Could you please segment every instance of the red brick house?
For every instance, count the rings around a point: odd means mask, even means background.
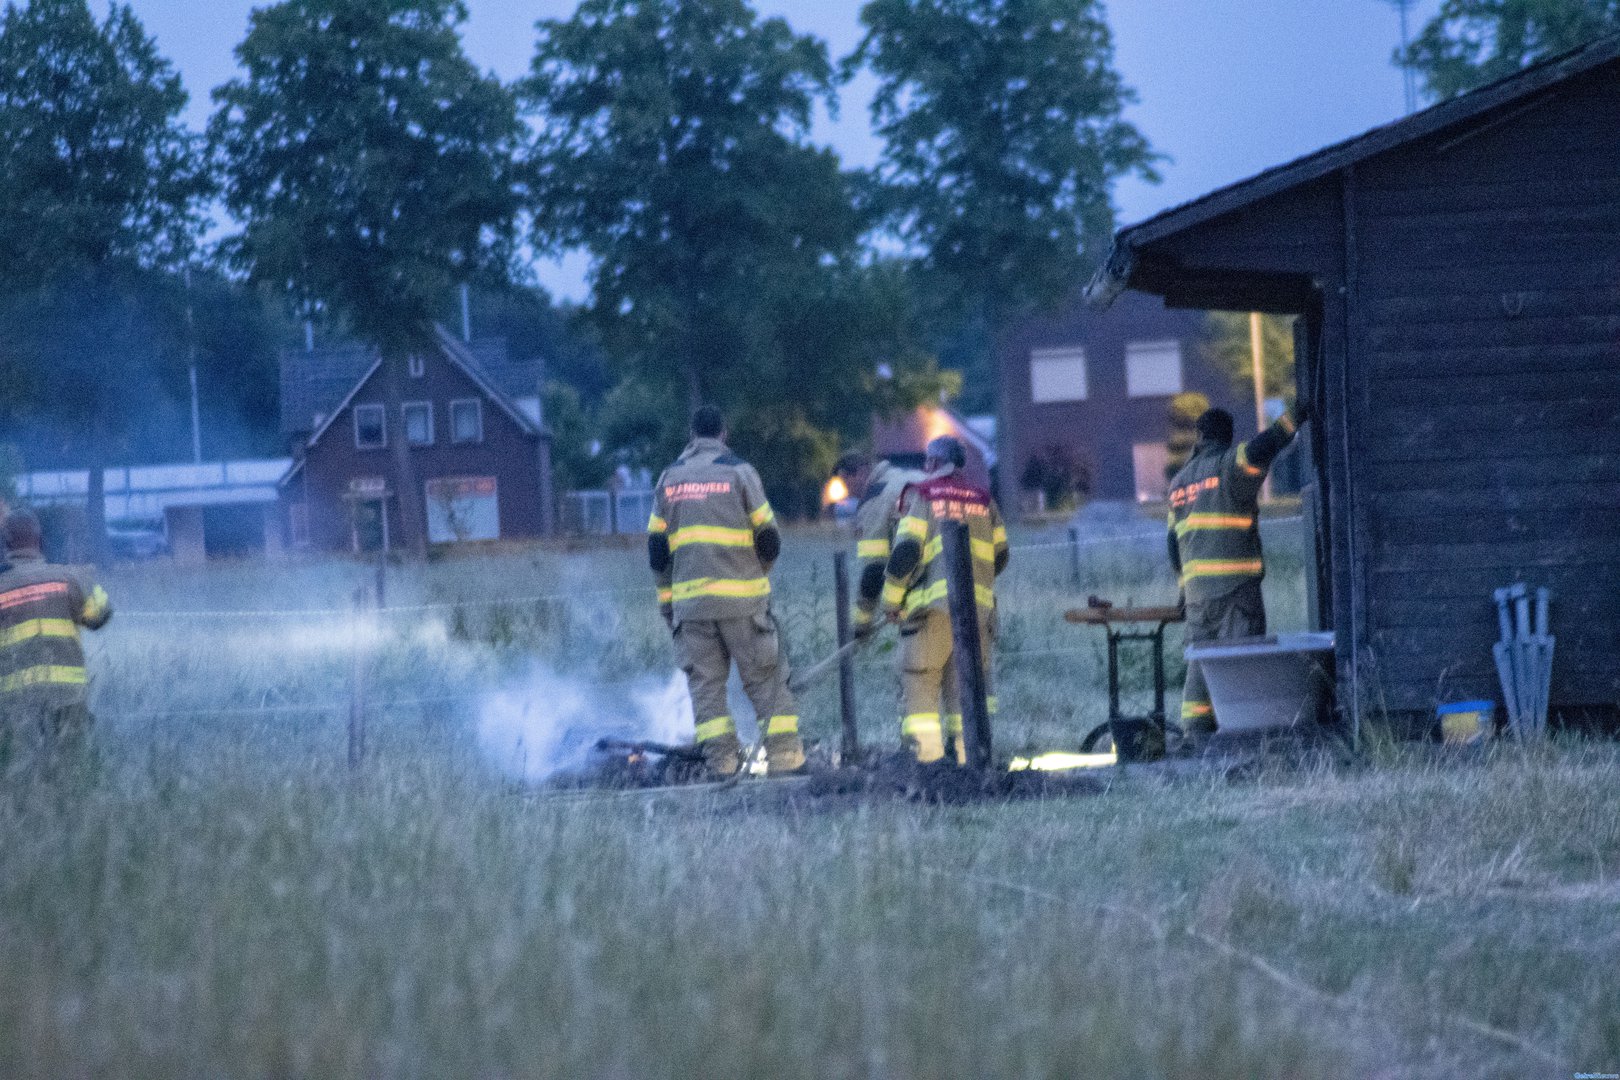
[[[1053,315],[1029,319],[1003,338],[998,357],[1000,388],[999,441],[1000,445],[999,498],[1009,513],[1029,514],[1045,508],[1035,485],[1046,470],[1072,473],[1088,499],[1116,501],[1155,501],[1165,497],[1169,403],[1176,394],[1197,391],[1234,414],[1240,439],[1255,434],[1255,411],[1252,399],[1242,396],[1206,354],[1204,312],[1168,309],[1155,298],[1127,293],[1108,311],[1097,311],[1079,299]]]
[[[283,431],[293,440],[294,462],[280,484],[290,546],[332,551],[364,551],[416,545],[540,537],[553,531],[554,505],[550,472],[550,440],[539,409],[540,364],[511,365],[501,341],[464,343],[435,327],[435,348],[400,361],[401,371],[390,372],[376,352],[349,345],[282,355]],[[403,483],[420,492],[418,514],[403,513],[399,494]]]

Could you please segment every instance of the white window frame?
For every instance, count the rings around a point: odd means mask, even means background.
[[[1085,347],[1080,345],[1034,348],[1029,355],[1031,402],[1036,405],[1086,401],[1089,397],[1089,360]],[[1065,365],[1069,377],[1078,374],[1077,385],[1060,386],[1064,376],[1055,374],[1042,378],[1040,372],[1042,365]]]
[[[402,403],[401,407],[402,421],[402,426],[408,446],[415,447],[428,447],[434,445],[436,438],[434,409],[432,401],[411,401]],[[425,409],[427,418],[427,438],[422,441],[411,440],[409,415],[411,409]]]
[[[1176,339],[1131,342],[1125,346],[1125,361],[1127,396],[1133,398],[1173,397],[1185,391],[1185,356],[1181,341]],[[1176,359],[1174,389],[1142,384],[1144,380],[1133,366],[1133,359],[1139,361],[1148,356],[1159,358],[1172,352]]]
[[[357,404],[353,408],[353,427],[356,450],[372,450],[385,449],[388,444],[386,409],[384,405],[376,403]],[[381,440],[374,444],[361,441],[361,416],[363,412],[369,415],[377,415],[381,433]]]
[[[425,374],[425,359],[419,354],[411,354],[408,358],[408,372],[410,377],[417,378],[422,378]]]
[[[484,439],[484,428],[482,420],[482,400],[478,398],[462,398],[449,401],[450,442],[454,444],[461,444],[482,443]],[[475,436],[470,438],[462,438],[457,435],[456,414],[457,406],[469,405],[473,407],[477,423],[477,430]]]

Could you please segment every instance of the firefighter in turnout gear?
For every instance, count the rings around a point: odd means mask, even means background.
[[[1190,645],[1266,634],[1266,622],[1261,586],[1265,570],[1259,530],[1259,498],[1269,467],[1289,444],[1305,417],[1302,407],[1298,406],[1253,440],[1232,448],[1234,424],[1231,414],[1219,408],[1207,411],[1197,421],[1199,440],[1190,459],[1171,481],[1168,542],[1169,558],[1179,577],[1186,613],[1185,642]],[[1200,666],[1188,663],[1181,715],[1182,729],[1195,740],[1216,731],[1216,718]]]
[[[730,666],[735,662],[744,690],[755,707],[771,774],[796,772],[806,761],[776,622],[770,612],[768,572],[780,552],[780,534],[757,472],[726,446],[724,419],[714,406],[703,406],[693,415],[691,443],[658,481],[649,526],[649,561],[656,577],[661,610],[674,634],[677,652],[694,705],[697,742],[712,773],[732,776],[743,766],[742,748],[726,698]]]
[[[868,637],[878,628],[876,616],[892,545],[894,531],[899,520],[901,497],[907,488],[926,479],[927,473],[896,466],[883,458],[869,468],[866,459],[852,456],[840,463],[838,473],[860,497],[855,516],[857,587],[856,607],[853,616],[854,631],[857,637]]]
[[[8,565],[0,575],[0,764],[13,755],[12,743],[50,752],[59,744],[81,739],[92,721],[87,706],[88,678],[79,628],[99,629],[110,619],[112,609],[104,590],[70,569],[47,564],[41,553],[40,521],[28,510],[11,511],[2,527]]]
[[[926,478],[905,489],[880,601],[886,618],[901,623],[901,741],[920,763],[943,759],[947,740],[954,744],[957,763],[965,763],[963,720],[949,607],[947,566],[943,554],[942,523],[953,520],[964,521],[969,528],[986,688],[990,689],[991,649],[995,633],[995,580],[1008,564],[1009,552],[1006,530],[991,494],[961,475],[966,456],[959,441],[948,436],[932,440],[927,447]],[[990,711],[995,712],[995,698],[990,697]]]

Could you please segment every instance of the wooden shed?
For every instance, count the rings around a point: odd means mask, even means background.
[[[1620,698],[1620,140],[1620,38],[1611,37],[1222,190],[1122,231],[1090,294],[1103,302],[1127,287],[1161,296],[1169,306],[1297,313],[1300,393],[1314,408],[1306,518],[1314,520],[1317,570],[1308,584],[1317,628],[1336,631],[1341,703],[1352,722],[1380,714],[1421,717],[1441,699],[1500,696],[1490,650],[1498,631],[1491,591],[1519,580],[1555,588],[1553,629],[1559,640],[1551,693],[1555,713],[1614,713]]]

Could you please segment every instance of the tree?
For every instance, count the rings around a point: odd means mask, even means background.
[[[1396,63],[1420,73],[1431,96],[1443,100],[1511,74],[1537,60],[1562,53],[1620,29],[1620,0],[1445,0],[1439,11],[1424,27],[1414,42],[1395,56]]]
[[[871,107],[874,124],[884,141],[878,202],[894,232],[920,255],[965,346],[975,379],[990,384],[988,361],[993,336],[1014,317],[1072,295],[1108,250],[1114,223],[1110,185],[1129,173],[1157,180],[1148,141],[1121,115],[1134,96],[1113,69],[1111,35],[1098,0],[870,0],[860,14],[867,35],[845,66],[846,75],[868,64],[880,82]]]
[[[128,386],[140,377],[130,345],[141,355],[151,351],[136,298],[157,268],[174,265],[191,255],[211,184],[195,138],[178,120],[188,98],[178,77],[128,7],[114,4],[99,24],[84,0],[33,0],[21,7],[9,3],[0,15],[0,259],[5,267],[9,334],[2,399],[29,404],[77,449],[79,461],[89,466],[89,555],[99,557],[106,529],[101,469],[134,418]]]
[[[1208,317],[1207,338],[1209,354],[1244,400],[1252,400],[1254,391],[1251,314],[1234,312],[1212,312]],[[1296,394],[1293,316],[1261,315],[1263,371],[1265,396],[1292,402]]]
[[[585,0],[570,19],[541,21],[534,63],[520,92],[535,126],[534,241],[543,250],[585,249],[592,258],[590,317],[620,380],[604,404],[604,425],[652,464],[679,446],[690,405],[710,400],[726,408],[740,447],[753,458],[784,508],[816,506],[815,491],[836,456],[841,427],[867,423],[877,363],[910,365],[916,356],[888,349],[885,334],[904,321],[893,303],[895,271],[863,264],[859,243],[865,223],[856,206],[853,178],[842,174],[837,156],[807,140],[815,107],[833,104],[833,68],[821,41],[794,33],[782,19],[759,20],[744,0]]]
[[[243,227],[226,247],[231,261],[251,278],[319,311],[380,351],[395,399],[408,355],[431,346],[431,319],[469,279],[504,281],[511,272],[523,188],[517,157],[522,131],[511,92],[466,59],[458,33],[467,13],[460,0],[286,0],[253,11],[248,35],[235,51],[245,74],[214,91],[218,108],[209,130],[224,159],[226,203]],[[425,537],[422,493],[416,490],[399,408],[389,410],[400,512]]]

